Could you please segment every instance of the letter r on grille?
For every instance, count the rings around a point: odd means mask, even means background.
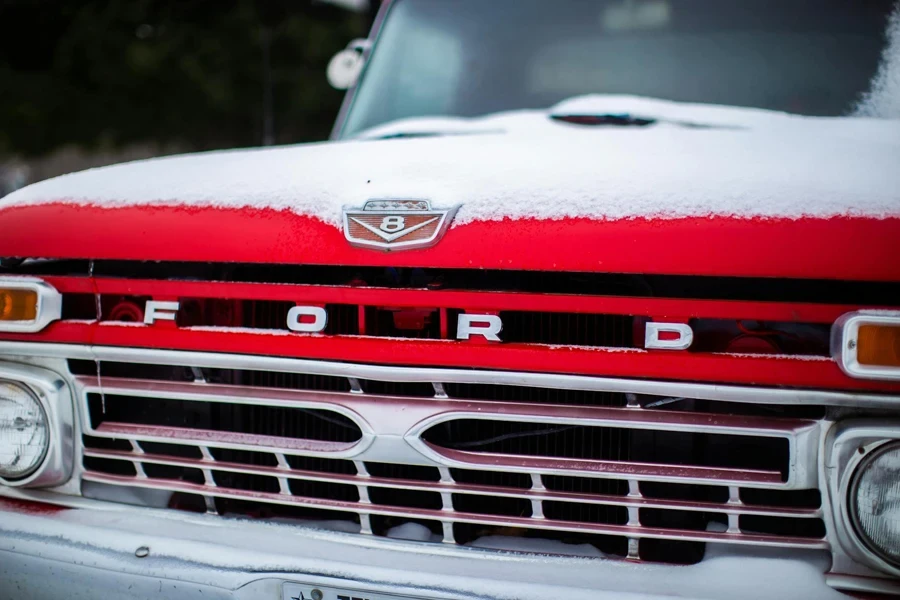
[[[499,334],[502,330],[502,322],[499,316],[495,315],[465,314],[460,314],[458,318],[457,334],[457,338],[463,340],[468,340],[473,335],[482,335],[486,340],[493,341],[500,341]]]

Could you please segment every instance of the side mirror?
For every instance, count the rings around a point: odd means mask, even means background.
[[[357,39],[350,42],[346,48],[333,56],[328,65],[326,73],[329,84],[336,89],[345,90],[355,86],[366,60],[366,53],[372,45],[368,39]]]

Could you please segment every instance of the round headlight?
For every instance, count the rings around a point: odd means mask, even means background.
[[[49,429],[46,414],[36,397],[22,386],[6,381],[0,381],[0,477],[10,480],[21,479],[31,474],[39,467],[46,456],[49,444]]]
[[[894,566],[900,565],[900,443],[889,443],[876,449],[858,465],[849,492],[850,512],[858,535],[869,550]]]

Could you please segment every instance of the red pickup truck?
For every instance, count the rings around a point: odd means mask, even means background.
[[[900,10],[891,1],[396,0],[383,3],[369,41],[356,42],[333,63],[333,79],[350,87],[330,142],[162,158],[85,171],[30,185],[0,200],[0,593],[12,598],[221,598],[282,600],[530,598],[832,598],[900,594],[900,38]]]

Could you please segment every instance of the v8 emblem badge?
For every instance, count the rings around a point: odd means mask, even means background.
[[[343,215],[345,237],[351,245],[359,247],[381,249],[386,251],[430,247],[437,243],[445,232],[459,206],[446,209],[433,209],[429,201],[421,200],[369,200],[361,210],[345,207]]]

